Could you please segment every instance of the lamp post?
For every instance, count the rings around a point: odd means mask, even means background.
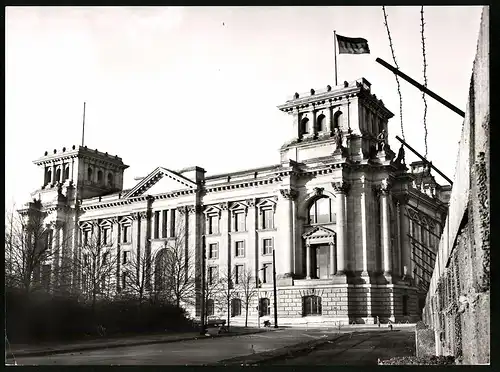
[[[257,288],[257,308],[258,328],[260,328],[260,290],[261,284],[259,272],[264,270],[264,268],[257,270],[256,286]]]
[[[203,235],[202,237],[202,241],[201,264],[201,310],[200,335],[204,335],[205,333],[205,280],[206,282],[205,275],[205,257],[206,253],[205,244],[205,235]]]
[[[273,247],[273,280],[274,300],[274,319],[275,321],[274,328],[278,328],[278,324],[277,305],[277,297],[276,278],[276,271],[275,266],[276,268],[275,261],[275,250]]]

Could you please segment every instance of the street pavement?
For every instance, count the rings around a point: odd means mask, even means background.
[[[377,365],[378,358],[382,360],[397,356],[415,356],[415,335],[413,330],[407,328],[395,331],[356,332],[322,344],[311,349],[290,354],[273,360],[256,363],[260,365],[365,365]]]
[[[62,353],[43,356],[19,356],[15,359],[10,357],[7,361],[8,364],[27,365],[201,365],[216,364],[221,361],[233,358],[273,351],[279,351],[301,343],[331,339],[340,336],[339,331],[334,329],[272,329],[263,333],[196,340],[183,341],[168,343],[118,347],[109,349]],[[381,332],[376,329],[371,329],[363,333],[375,335]],[[353,331],[351,330],[342,330],[340,334]],[[358,333],[364,329],[356,329]],[[400,332],[390,332],[395,334]]]

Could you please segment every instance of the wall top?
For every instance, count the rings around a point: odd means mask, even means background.
[[[85,146],[77,146],[73,145],[70,150],[64,147],[60,150],[55,149],[51,152],[45,151],[44,156],[41,157],[32,162],[37,165],[43,165],[55,161],[64,160],[72,158],[89,157],[108,162],[112,163],[119,166],[125,170],[129,166],[124,164],[121,158],[116,155],[111,155],[106,152],[105,153],[101,152],[96,149],[90,149]]]

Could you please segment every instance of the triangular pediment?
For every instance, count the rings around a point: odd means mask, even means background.
[[[304,239],[313,239],[331,237],[335,237],[336,234],[334,230],[321,226],[317,226],[313,227],[302,235]]]
[[[185,190],[195,190],[197,186],[194,182],[174,172],[162,167],[158,167],[146,177],[143,179],[125,195],[125,198],[140,196],[146,193],[152,195],[162,194],[170,192]]]

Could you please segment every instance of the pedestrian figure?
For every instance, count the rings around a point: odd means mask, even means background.
[[[377,318],[377,324],[379,328],[380,326],[380,320],[379,316],[375,317]]]

